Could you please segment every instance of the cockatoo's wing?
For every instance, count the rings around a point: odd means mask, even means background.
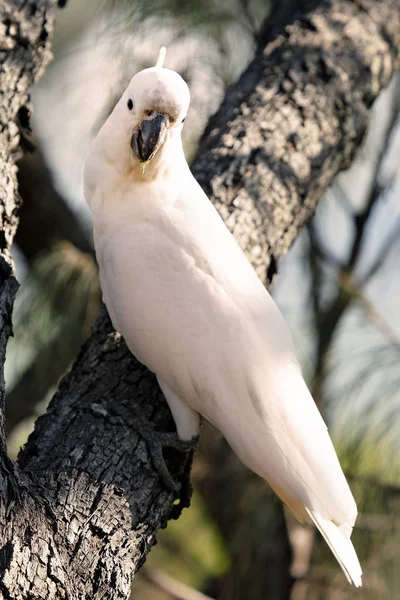
[[[132,352],[157,375],[177,400],[186,402],[191,410],[200,412],[223,433],[234,450],[246,465],[265,479],[301,521],[313,520],[328,542],[347,575],[357,585],[361,585],[361,569],[349,538],[357,513],[356,505],[341,469],[325,424],[305,384],[296,360],[291,337],[282,315],[216,212],[191,175],[185,175],[170,191],[165,184],[158,208],[142,216],[128,214],[138,208],[137,196],[125,205],[126,214],[108,222],[107,230],[95,229],[96,245],[102,247],[101,280],[104,297],[114,323],[123,334]]]

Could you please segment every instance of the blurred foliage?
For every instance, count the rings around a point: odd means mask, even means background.
[[[299,582],[295,588],[292,600],[325,600],[361,598],[366,599],[393,600],[400,597],[400,574],[398,567],[400,552],[400,488],[383,485],[380,481],[357,476],[350,478],[350,483],[360,511],[360,515],[352,537],[363,568],[363,588],[359,590],[349,586],[338,570],[335,560],[324,542],[320,540],[316,547],[313,558],[313,564],[303,581]]]
[[[41,255],[33,264],[18,293],[13,316],[15,338],[11,338],[8,350],[8,360],[6,370],[7,385],[11,387],[15,386],[15,381],[32,361],[32,357],[36,356],[49,342],[59,339],[59,351],[70,357],[70,345],[83,328],[83,335],[87,335],[91,324],[98,309],[99,291],[97,268],[91,255],[79,252],[69,242],[65,241]],[[64,337],[60,339],[61,330]]]
[[[60,377],[67,369],[88,334],[100,307],[100,292],[97,267],[92,256],[81,252],[66,240],[50,249],[35,260],[17,296],[13,320],[15,337],[10,340],[7,350],[6,373],[6,415],[8,432],[22,419],[34,414],[40,402],[48,398],[48,394],[57,383]]]
[[[218,578],[229,569],[229,556],[216,526],[211,520],[204,502],[200,495],[195,492],[192,498],[190,509],[185,511],[177,521],[170,521],[166,530],[162,531],[158,537],[158,544],[151,554],[151,558],[148,562],[151,569],[160,569],[173,573],[177,579],[197,589],[205,590],[213,579]]]

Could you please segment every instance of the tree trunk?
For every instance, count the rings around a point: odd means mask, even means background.
[[[175,428],[154,377],[130,355],[121,337],[113,332],[105,310],[79,355],[71,372],[64,378],[45,415],[40,418],[17,464],[10,463],[5,454],[4,423],[1,423],[0,588],[4,598],[80,598],[103,599],[128,598],[132,573],[139,569],[155,539],[156,531],[188,504],[190,493],[189,476],[191,457],[171,450],[164,455],[178,491],[167,490],[151,459],[149,448],[155,452],[157,437]],[[349,165],[368,125],[368,108],[398,65],[400,42],[400,9],[397,0],[327,0],[322,2],[299,0],[294,11],[285,16],[285,2],[261,32],[259,51],[208,126],[192,170],[265,281],[272,279],[277,263],[289,247],[335,174]],[[54,2],[29,1],[3,3],[3,33],[1,58],[3,70],[1,118],[2,127],[0,200],[2,204],[0,351],[2,360],[11,327],[12,304],[17,285],[11,271],[10,245],[15,233],[17,208],[14,157],[18,142],[18,124],[27,127],[27,91],[49,58],[48,42]]]

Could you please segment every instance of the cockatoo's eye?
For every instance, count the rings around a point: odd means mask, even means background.
[[[127,106],[130,111],[132,110],[134,105],[133,106],[133,102],[131,98],[129,98],[127,102]]]
[[[184,122],[186,118],[186,116],[182,119],[181,123],[185,123]]]

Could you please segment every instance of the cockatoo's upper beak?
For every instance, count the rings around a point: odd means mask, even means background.
[[[131,147],[134,153],[140,162],[147,162],[152,159],[162,144],[164,140],[167,129],[168,119],[164,114],[156,113],[152,116],[147,117],[139,123],[133,132],[131,140]]]

